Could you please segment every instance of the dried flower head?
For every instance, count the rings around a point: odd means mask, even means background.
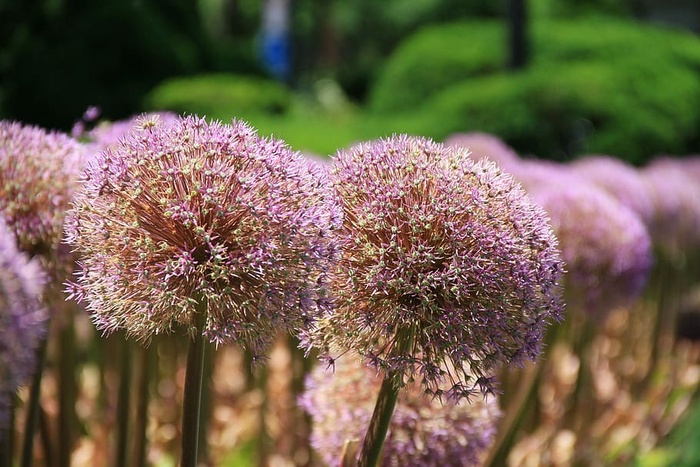
[[[41,296],[45,281],[45,274],[36,260],[29,260],[27,256],[17,249],[15,236],[7,227],[4,221],[0,219],[0,439],[8,422],[8,417],[14,395],[18,387],[26,382],[35,366],[35,351],[41,340],[45,337],[48,317],[41,305]]]
[[[648,191],[639,172],[635,167],[620,159],[604,155],[590,155],[579,159],[570,164],[572,170],[608,193],[637,214],[646,225],[651,220],[653,213],[653,205]]]
[[[456,133],[448,137],[444,140],[444,144],[448,146],[459,147],[468,149],[470,153],[470,157],[476,160],[487,159],[494,162],[507,171],[511,165],[516,164],[521,160],[518,154],[500,138],[492,134],[477,132],[470,132],[468,133]]]
[[[190,116],[166,125],[147,119],[114,148],[105,150],[87,166],[84,187],[74,201],[67,224],[67,240],[82,256],[77,282],[69,286],[74,297],[86,303],[98,328],[109,332],[120,327],[139,339],[148,340],[151,335],[169,331],[174,324],[192,325],[195,314],[206,301],[205,335],[214,343],[234,342],[262,353],[277,331],[296,328],[329,306],[325,291],[325,272],[335,253],[332,234],[333,212],[322,175],[279,140],[258,138],[254,129],[239,120],[227,125]]]
[[[47,131],[41,128],[10,121],[0,121],[0,211],[7,225],[16,235],[20,249],[32,256],[39,256],[46,268],[54,274],[70,268],[73,262],[67,261],[69,251],[61,245],[64,219],[71,198],[77,186],[85,155],[84,147],[75,140],[62,133]]]
[[[469,403],[457,404],[451,401],[443,403],[437,399],[424,396],[420,383],[415,382],[410,384],[400,393],[383,448],[381,462],[382,466],[463,466],[480,465],[487,450],[493,442],[501,413],[495,397],[475,398]],[[310,414],[312,421],[311,444],[327,465],[338,465],[345,440],[362,440],[369,422],[382,379],[382,375],[363,365],[359,360],[348,358],[338,362],[333,373],[320,364],[307,376],[305,392],[299,398],[299,405]]]
[[[561,306],[558,283],[562,269],[555,239],[543,210],[530,200],[517,182],[491,162],[470,160],[466,150],[448,147],[425,139],[403,135],[355,146],[336,154],[330,178],[345,215],[339,234],[343,253],[333,276],[335,301],[334,314],[319,321],[306,343],[336,352],[355,351],[377,368],[405,378],[421,374],[426,391],[439,396],[448,385],[447,396],[457,399],[477,392],[494,390],[489,375],[494,367],[504,362],[519,364],[538,355],[543,329],[548,320],[560,318]]]
[[[650,238],[646,228],[638,215],[602,190],[591,184],[580,181],[566,184],[558,183],[542,185],[531,191],[533,199],[542,205],[549,214],[554,231],[557,236],[567,268],[565,280],[565,293],[567,306],[582,310],[601,323],[615,307],[629,305],[638,299],[644,289],[653,261]]]

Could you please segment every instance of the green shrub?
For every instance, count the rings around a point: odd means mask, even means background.
[[[459,23],[425,28],[409,38],[394,52],[382,71],[371,92],[370,105],[373,110],[386,111],[408,109],[427,99],[435,92],[469,77],[491,74],[502,69],[506,51],[505,28],[501,22],[489,21]]]
[[[526,70],[514,74],[496,66],[487,72],[480,72],[486,64],[505,63],[504,56],[481,57],[459,64],[463,55],[457,52],[449,59],[440,53],[428,54],[427,44],[448,43],[461,36],[462,43],[474,43],[478,37],[489,37],[486,33],[473,34],[473,24],[455,24],[442,33],[440,28],[430,28],[413,38],[390,59],[374,94],[371,108],[376,111],[405,112],[420,106],[420,112],[437,123],[431,127],[439,138],[457,131],[486,131],[499,135],[521,152],[559,159],[567,159],[577,154],[594,152],[615,154],[639,164],[655,154],[698,151],[697,129],[700,125],[700,40],[688,34],[616,20],[600,19],[583,22],[570,20],[539,22],[533,26],[533,59]],[[482,24],[486,28],[496,32],[494,24]],[[454,50],[456,46],[443,45],[443,49]],[[450,73],[435,72],[449,68]]]
[[[224,120],[234,117],[258,114],[277,114],[285,112],[290,104],[290,92],[286,87],[278,83],[264,78],[227,74],[211,74],[174,78],[166,80],[150,91],[145,100],[145,107],[150,110],[169,110],[179,113],[188,112]]]

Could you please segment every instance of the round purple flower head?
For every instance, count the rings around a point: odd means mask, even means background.
[[[20,250],[27,252],[31,256],[39,256],[47,270],[57,274],[71,265],[67,249],[61,245],[64,219],[71,198],[77,188],[80,173],[85,157],[84,146],[63,133],[50,132],[38,127],[23,125],[18,122],[0,121],[0,211],[7,225],[16,236]]]
[[[456,133],[448,137],[444,140],[444,144],[448,146],[458,147],[468,149],[470,153],[470,157],[476,160],[485,159],[491,160],[506,170],[511,166],[518,163],[521,159],[516,152],[502,140],[496,136],[491,134],[478,132],[471,132],[467,133]]]
[[[69,285],[74,297],[86,303],[98,328],[110,332],[121,327],[140,340],[148,340],[151,335],[169,331],[174,324],[190,325],[204,301],[206,305],[205,335],[214,343],[234,342],[262,354],[277,331],[295,329],[329,307],[325,291],[325,272],[335,253],[331,234],[333,212],[321,176],[281,141],[261,139],[250,125],[234,120],[230,126],[190,116],[164,126],[148,118],[116,147],[105,151],[86,168],[84,187],[74,201],[67,223],[67,240],[82,255],[76,283]]]
[[[700,249],[700,179],[695,177],[682,162],[675,162],[671,159],[665,159],[661,161],[655,161],[641,171],[643,179],[649,191],[653,204],[654,209],[649,229],[655,245],[668,254],[684,254],[690,251]]]
[[[466,150],[448,147],[422,138],[403,135],[359,145],[335,155],[331,176],[332,184],[344,211],[344,221],[339,233],[343,254],[333,276],[335,303],[334,314],[318,322],[311,339],[316,345],[336,353],[350,350],[364,356],[373,366],[406,379],[421,374],[426,392],[440,396],[447,385],[447,396],[457,399],[471,395],[475,390],[492,391],[492,381],[488,376],[499,363],[521,363],[526,359],[535,359],[539,352],[543,329],[548,320],[560,318],[561,308],[558,283],[563,265],[544,211],[530,200],[517,182],[491,162],[471,160]]]
[[[35,351],[41,340],[46,336],[48,316],[41,304],[41,296],[45,281],[45,274],[36,260],[29,260],[26,255],[17,249],[15,236],[7,227],[4,221],[0,220],[0,439],[6,428],[13,398],[17,388],[28,380],[35,365]]]
[[[638,170],[633,166],[619,159],[603,155],[589,155],[573,162],[569,165],[573,171],[613,196],[620,202],[636,213],[647,226],[653,215],[653,206],[649,192]]]
[[[478,397],[467,403],[457,404],[452,401],[442,402],[437,399],[424,396],[420,383],[412,382],[399,395],[381,455],[381,466],[473,466],[482,464],[485,453],[494,440],[501,413],[495,397],[482,398]],[[369,422],[382,379],[381,375],[366,367],[359,360],[347,358],[339,361],[333,372],[320,364],[307,376],[305,392],[299,398],[300,406],[310,414],[312,421],[311,445],[327,465],[334,466],[339,464],[344,443],[348,440],[361,440]]]
[[[582,181],[578,183],[542,185],[531,191],[534,200],[540,203],[548,213],[559,242],[567,269],[565,291],[567,306],[582,310],[598,322],[602,322],[615,307],[629,305],[638,299],[644,289],[653,261],[650,238],[647,229],[637,214],[594,185]]]

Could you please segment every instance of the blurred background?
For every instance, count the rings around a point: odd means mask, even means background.
[[[610,153],[639,165],[657,153],[686,154],[700,152],[700,44],[700,4],[693,0],[472,1],[446,0],[381,1],[259,0],[2,0],[0,10],[0,117],[67,131],[89,106],[99,107],[102,119],[119,120],[143,111],[162,110],[197,113],[224,120],[236,117],[247,119],[263,133],[278,135],[300,150],[328,154],[352,142],[401,131],[442,139],[453,132],[477,130],[497,134],[519,152],[563,161],[584,153]]]

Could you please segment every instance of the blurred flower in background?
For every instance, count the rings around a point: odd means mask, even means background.
[[[420,383],[416,381],[409,384],[400,394],[382,451],[381,464],[387,466],[464,466],[479,465],[493,440],[501,413],[496,398],[492,395],[485,399],[480,396],[458,403],[451,401],[443,402],[425,395]],[[361,440],[368,424],[382,380],[381,374],[363,364],[360,360],[348,357],[339,359],[333,372],[322,365],[317,365],[307,378],[305,393],[300,397],[299,404],[310,414],[313,424],[311,439],[312,446],[328,466],[338,465],[345,441]]]
[[[27,383],[35,367],[36,349],[47,334],[48,316],[41,302],[41,296],[46,279],[45,274],[37,260],[29,260],[26,254],[18,250],[15,236],[7,227],[4,221],[0,219],[0,439],[4,436],[9,422],[15,393],[20,385]]]
[[[72,270],[73,264],[68,249],[62,243],[64,217],[73,194],[77,188],[86,153],[85,149],[79,142],[64,134],[17,122],[0,121],[0,210],[7,226],[16,236],[20,250],[27,252],[31,256],[39,256],[47,270],[58,277]]]
[[[610,312],[618,306],[630,306],[641,296],[653,264],[653,258],[649,234],[639,215],[604,191],[561,165],[545,163],[530,162],[519,169],[518,176],[524,180],[530,194],[547,212],[561,248],[567,271],[564,281],[567,307],[582,310],[598,322],[603,322]]]

